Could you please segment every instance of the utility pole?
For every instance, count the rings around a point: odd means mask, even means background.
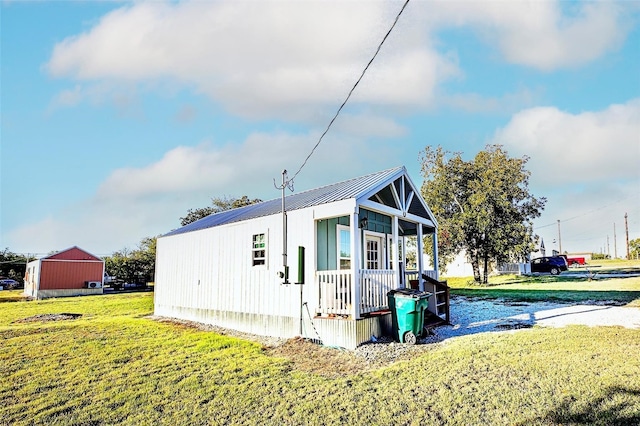
[[[610,257],[610,250],[609,237],[607,234],[607,251],[606,255]]]
[[[617,258],[617,243],[616,230],[615,221],[614,224],[614,258]]]
[[[558,236],[559,250],[559,254],[562,254],[561,236],[560,227],[560,220],[557,220],[558,232]]]
[[[625,217],[625,224],[626,244],[626,259],[630,261],[630,257],[629,238],[628,219],[628,215],[625,211],[624,219]]]
[[[280,188],[282,192],[281,197],[282,214],[283,230],[283,251],[282,255],[283,259],[283,270],[281,274],[281,278],[283,278],[283,284],[289,284],[288,276],[287,253],[287,217],[285,205],[285,190],[290,184],[287,178],[287,170],[285,169],[282,173],[282,184]]]

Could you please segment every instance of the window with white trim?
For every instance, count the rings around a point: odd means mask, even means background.
[[[266,239],[264,233],[260,234],[254,234],[252,240],[252,266],[258,266],[266,264]]]
[[[338,269],[343,270],[347,270],[351,268],[351,240],[350,227],[342,225],[336,225],[337,239],[337,259]]]

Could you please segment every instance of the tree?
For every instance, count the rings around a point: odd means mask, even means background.
[[[637,259],[640,255],[640,238],[638,238],[630,241],[629,240],[630,259],[633,258]]]
[[[110,275],[114,276],[118,279],[128,283],[145,283],[154,281],[157,237],[145,237],[140,242],[137,249],[131,251],[126,248],[120,251],[114,252],[112,255],[105,258],[105,269]]]
[[[6,248],[0,252],[0,276],[10,278],[22,283],[23,281],[26,270],[26,264],[32,259],[23,255],[14,253],[7,248]]]
[[[212,198],[212,205],[214,206],[193,209],[189,209],[186,216],[180,218],[181,226],[183,226],[196,221],[212,214],[245,206],[261,202],[263,201],[259,199],[251,199],[245,195],[240,198],[220,197]]]
[[[436,149],[428,147],[421,153],[422,173],[425,179],[421,191],[439,223],[438,236],[438,246],[441,270],[459,252],[464,251],[473,267],[475,281],[487,284],[490,267],[507,261],[525,258],[535,247],[537,236],[533,235],[532,219],[540,216],[546,202],[546,198],[537,198],[530,194],[528,187],[530,173],[525,167],[529,157],[511,158],[501,145],[487,145],[484,151],[479,152],[472,161],[464,161],[459,153],[451,153],[440,147]]]

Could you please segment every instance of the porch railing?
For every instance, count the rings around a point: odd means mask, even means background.
[[[319,292],[318,296],[319,304],[317,308],[317,313],[326,314],[349,315],[354,314],[353,307],[353,282],[351,272],[347,270],[335,271],[318,271],[316,274]],[[398,288],[393,270],[360,270],[358,275],[360,279],[360,299],[359,313],[364,314],[381,310],[388,308],[387,293],[392,289]]]
[[[411,280],[417,280],[418,278],[418,271],[405,271],[404,275],[407,279],[407,283]],[[423,274],[434,279],[435,281],[437,278],[436,271],[422,271]]]
[[[350,270],[332,270],[330,271],[316,271],[316,278],[318,285],[318,305],[315,311],[320,314],[354,315],[353,286],[354,284]],[[358,270],[360,290],[359,314],[365,314],[382,310],[388,309],[388,303],[387,294],[390,290],[400,288],[400,283],[396,282],[394,270]],[[408,271],[405,273],[407,286],[411,280],[418,278],[418,271]],[[436,271],[424,271],[424,274],[435,279]]]
[[[319,295],[319,299],[318,313],[346,315],[351,314],[353,302],[352,297],[352,276],[349,270],[335,271],[317,271],[316,274],[318,282]]]
[[[418,280],[419,272],[415,270],[407,270],[409,271],[405,271],[405,280],[407,287],[410,287],[410,282],[412,281],[416,281]],[[430,277],[430,278],[437,279],[437,276],[436,271],[432,270],[424,270],[423,274]]]
[[[398,288],[398,284],[395,279],[395,272],[392,270],[360,270],[361,292],[362,303],[361,304],[361,313],[364,314],[388,308],[388,303],[387,294],[390,290]]]
[[[419,275],[418,271],[411,270],[405,271],[405,281],[408,288],[409,286],[410,281],[415,280],[413,281],[418,280],[418,275]]]

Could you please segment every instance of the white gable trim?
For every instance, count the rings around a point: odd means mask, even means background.
[[[406,218],[412,221],[436,228],[437,222],[432,212],[420,194],[404,167],[402,167],[398,172],[382,183],[360,194],[357,198],[357,205],[370,208],[381,212]],[[397,208],[374,202],[369,199],[374,196],[388,186],[390,186]],[[411,202],[416,197],[430,218],[423,218],[408,212]],[[397,179],[401,179],[400,186],[401,184],[402,194],[398,194],[394,184]],[[410,191],[407,198],[404,197],[405,185],[409,185]],[[380,201],[380,197],[375,197]]]
[[[360,202],[359,206],[376,211],[394,216],[402,217],[412,222],[418,223],[427,226],[435,228],[434,222],[428,219],[409,213],[403,216],[403,212],[397,209],[381,204],[369,200],[365,200]]]
[[[404,176],[408,183],[410,184],[413,191],[418,197],[419,202],[420,202],[427,212],[428,213],[433,224],[433,226],[437,227],[438,226],[437,221],[433,213],[426,202],[423,198],[420,192],[415,185],[408,174],[407,175],[406,170]]]
[[[398,171],[383,182],[373,187],[372,187],[356,196],[355,198],[359,200],[362,199],[367,199],[373,196],[389,185],[393,186],[393,182],[406,173],[406,170],[403,166],[400,170],[399,168]],[[397,205],[400,206],[400,204]]]

